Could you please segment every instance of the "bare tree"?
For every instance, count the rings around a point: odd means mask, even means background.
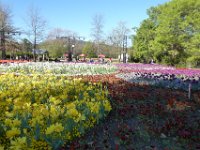
[[[2,53],[2,59],[6,59],[6,50],[5,46],[6,38],[9,38],[10,37],[10,33],[14,33],[14,30],[16,30],[12,27],[11,22],[11,12],[9,6],[3,5],[5,4],[0,3],[0,39],[1,37],[0,41]]]
[[[34,48],[33,53],[34,59],[36,62],[35,50],[37,46],[37,44],[41,41],[42,41],[44,34],[47,24],[46,20],[42,17],[38,9],[39,8],[37,8],[33,6],[31,6],[29,10],[28,8],[27,17],[27,24],[29,29],[28,33],[31,41],[32,41],[33,45],[33,50]]]
[[[93,18],[92,23],[91,35],[94,41],[94,42],[97,46],[97,54],[100,54],[100,44],[102,40],[103,36],[103,29],[104,25],[103,27],[104,20],[102,15],[98,14],[97,14],[92,18],[92,20]]]
[[[77,35],[78,34],[74,32],[66,29],[59,28],[55,28],[51,30],[48,34],[47,38],[48,40],[59,39],[63,37],[76,37]]]
[[[114,28],[110,36],[109,37],[110,43],[114,44],[112,45],[118,47],[118,51],[117,53],[119,54],[120,58],[119,58],[121,62],[122,57],[121,59],[121,57],[123,44],[124,44],[124,40],[127,35],[128,33],[129,35],[130,30],[126,25],[126,23],[122,21],[120,21],[117,26],[118,27]]]

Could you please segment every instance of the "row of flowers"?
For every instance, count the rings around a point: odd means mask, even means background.
[[[200,79],[198,76],[192,77],[182,77],[172,74],[166,74],[164,75],[160,73],[150,73],[136,72],[132,72],[123,74],[125,73],[117,74],[116,76],[130,82],[136,83],[142,85],[151,85],[164,88],[179,89],[181,89],[187,91],[190,89],[193,90],[200,90]]]
[[[29,61],[25,60],[0,60],[0,64],[3,63],[25,63]]]
[[[167,66],[156,64],[144,64],[136,63],[133,63],[129,64],[118,64],[115,66],[119,67],[117,68],[123,72],[135,72],[152,73],[159,73],[165,75],[172,74],[183,77],[191,77],[200,76],[200,69],[190,69],[176,68],[171,66]]]
[[[17,63],[1,64],[0,67],[0,73],[13,73],[13,72],[21,74],[49,74],[66,75],[70,76],[79,75],[87,75],[104,74],[108,74],[113,73],[117,71],[117,67],[113,65],[101,64],[96,64],[76,63],[64,63],[46,62],[30,62],[26,63]]]
[[[194,90],[199,90],[200,88],[200,70],[198,69],[178,69],[171,67],[154,64],[119,64],[118,67],[121,71],[121,73],[116,75],[118,77],[126,80],[127,81],[139,84],[153,85],[159,87],[165,87],[169,88],[186,90],[187,91],[191,89]]]
[[[1,112],[0,117],[0,149],[18,149],[22,150],[33,149],[56,149],[77,137],[79,137],[84,134],[88,129],[92,127],[108,114],[111,109],[111,106],[108,99],[108,92],[102,84],[96,83],[85,82],[81,79],[68,78],[61,76],[40,76],[36,75],[30,76],[23,75],[19,76],[12,74],[0,75],[0,108]]]

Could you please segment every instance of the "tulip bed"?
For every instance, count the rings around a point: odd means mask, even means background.
[[[96,64],[76,63],[65,63],[43,62],[36,62],[38,63],[33,62],[29,62],[27,63],[16,63],[4,64],[0,65],[0,74],[1,72],[8,73],[14,73],[12,72],[19,74],[39,74],[55,75],[74,76],[87,75],[104,74],[108,74],[116,72],[117,70],[116,66],[110,65]]]
[[[189,85],[192,90],[196,90],[196,91],[200,90],[200,70],[198,69],[177,69],[172,67],[159,65],[155,64],[156,65],[150,64],[129,64],[123,65],[125,64],[119,64],[118,66],[122,73],[117,75],[117,77],[124,79],[129,82],[131,82],[139,84],[144,84],[158,87],[176,89],[181,89],[187,91],[188,91],[189,87]]]
[[[127,64],[105,65],[78,64],[68,63],[30,63],[26,65],[17,64],[8,64],[0,66],[0,98],[0,109],[4,112],[0,114],[0,144],[1,142],[0,150],[4,148],[7,149],[57,149],[62,150],[69,149],[73,150],[96,149],[112,149],[119,150],[136,149],[153,150],[196,149],[200,149],[200,96],[199,85],[200,71],[197,69],[177,69],[173,67],[154,64]]]

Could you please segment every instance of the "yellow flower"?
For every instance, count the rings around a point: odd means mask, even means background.
[[[0,144],[0,150],[4,150],[4,146],[1,146]]]
[[[7,106],[8,103],[5,101],[0,101],[0,106],[3,107]]]
[[[41,110],[41,114],[45,116],[49,116],[50,114],[49,110],[45,108],[42,108]]]
[[[67,132],[66,134],[66,138],[67,140],[71,140],[71,136],[70,132]]]
[[[77,106],[73,103],[69,103],[68,105],[67,103],[67,108],[70,109],[72,109],[76,107]]]
[[[64,129],[64,128],[61,123],[55,123],[57,124],[53,124],[47,128],[46,133],[47,135],[52,133],[55,132],[59,133],[63,131]]]
[[[105,110],[109,112],[112,108],[111,107],[110,103],[107,101],[105,101],[104,104]]]
[[[56,123],[55,126],[56,127],[55,132],[59,132],[58,133],[63,131],[64,129],[64,128],[61,123]]]
[[[80,133],[76,127],[74,128],[73,129],[73,135],[77,137],[80,137],[81,134]]]
[[[11,140],[11,144],[10,149],[13,150],[23,150],[27,149],[26,137],[19,137],[14,140]]]
[[[31,102],[27,102],[29,103],[25,103],[26,108],[29,110],[31,109]]]
[[[86,83],[85,81],[81,81],[81,79],[76,79],[59,76],[59,77],[54,76],[36,75],[31,76],[21,75],[18,76],[8,74],[0,77],[0,82],[4,84],[6,88],[0,91],[0,97],[2,106],[0,106],[0,109],[3,108],[3,112],[0,116],[5,125],[6,132],[5,136],[6,136],[5,140],[9,140],[9,145],[8,149],[25,149],[24,147],[20,147],[20,144],[26,146],[26,143],[24,139],[20,138],[21,132],[24,134],[28,133],[31,139],[30,148],[35,149],[43,149],[48,148],[49,150],[48,144],[44,141],[38,142],[40,141],[33,142],[34,136],[23,127],[20,119],[14,119],[16,115],[22,117],[31,116],[31,118],[28,118],[29,125],[34,128],[36,124],[39,124],[41,128],[41,132],[47,135],[52,136],[65,136],[61,138],[66,138],[70,140],[75,137],[80,136],[80,132],[76,130],[68,132],[69,131],[64,131],[64,126],[60,123],[55,123],[55,120],[62,119],[62,122],[66,122],[68,118],[72,118],[76,124],[73,128],[76,128],[79,122],[83,122],[83,128],[89,128],[94,126],[98,120],[98,116],[101,106],[103,106],[106,112],[111,110],[111,106],[108,100],[107,95],[108,94],[100,83],[96,83],[96,86],[92,83]],[[84,111],[85,107],[91,111],[91,116],[86,116],[90,118],[88,118],[81,112]],[[52,124],[48,127],[45,119],[51,119]],[[37,71],[34,67],[31,71]],[[60,116],[64,116],[66,117],[58,118]],[[9,75],[9,82],[7,79]],[[3,147],[6,143],[5,141]]]
[[[52,105],[50,108],[50,111],[52,115],[55,115],[57,112],[56,108]]]
[[[99,104],[98,103],[94,103],[93,108],[92,106],[91,111],[97,114],[99,113]]]
[[[39,105],[36,103],[34,103],[33,106],[36,107]]]
[[[47,142],[39,140],[35,140],[33,137],[32,142],[30,147],[32,147],[27,150],[50,150],[53,149],[49,146],[48,146]]]
[[[20,130],[18,128],[14,127],[12,129],[7,131],[6,134],[7,137],[10,138],[20,134]]]
[[[6,117],[13,117],[13,113],[6,111],[5,113]]]
[[[27,134],[27,129],[23,129],[23,133],[26,134]]]
[[[4,125],[11,126],[12,124],[12,120],[10,119],[5,119],[4,123],[6,124]]]
[[[77,108],[72,108],[67,111],[67,115],[71,116],[69,117],[74,117],[78,116],[79,113],[78,112],[76,109]]]
[[[20,88],[24,88],[25,86],[26,85],[22,82],[18,84],[19,89]]]
[[[14,119],[13,121],[13,125],[16,126],[20,126],[21,125],[21,121],[17,119]]]
[[[49,100],[50,102],[56,105],[58,105],[60,102],[60,100],[55,98],[56,97],[50,97]]]
[[[88,102],[87,104],[90,109],[92,113],[94,113],[98,114],[99,112],[99,106],[100,104],[96,102],[97,103],[92,102]]]
[[[31,126],[35,126],[37,123],[41,125],[43,125],[44,121],[44,120],[43,116],[36,116],[34,119],[33,117],[31,121],[30,119],[30,124]]]

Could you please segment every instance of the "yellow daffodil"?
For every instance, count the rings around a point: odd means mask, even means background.
[[[110,104],[109,101],[105,101],[103,105],[104,105],[106,111],[108,111],[108,112],[112,109]]]
[[[67,114],[68,116],[77,117],[79,113],[76,108],[72,108],[67,110]]]
[[[14,119],[13,122],[13,126],[15,126],[16,127],[21,125],[21,121],[17,119]]]
[[[64,128],[61,123],[57,123],[52,125],[46,129],[46,134],[49,135],[47,134],[52,134],[54,132],[60,133],[61,132],[65,129]]]
[[[19,129],[20,128],[13,127],[12,129],[7,131],[6,134],[7,137],[9,138],[19,135],[21,133]]]
[[[12,125],[12,120],[8,118],[7,117],[4,121],[5,125],[10,126]]]
[[[11,140],[11,144],[10,149],[13,150],[26,150],[27,148],[27,146],[26,137],[19,137],[13,140]]]

